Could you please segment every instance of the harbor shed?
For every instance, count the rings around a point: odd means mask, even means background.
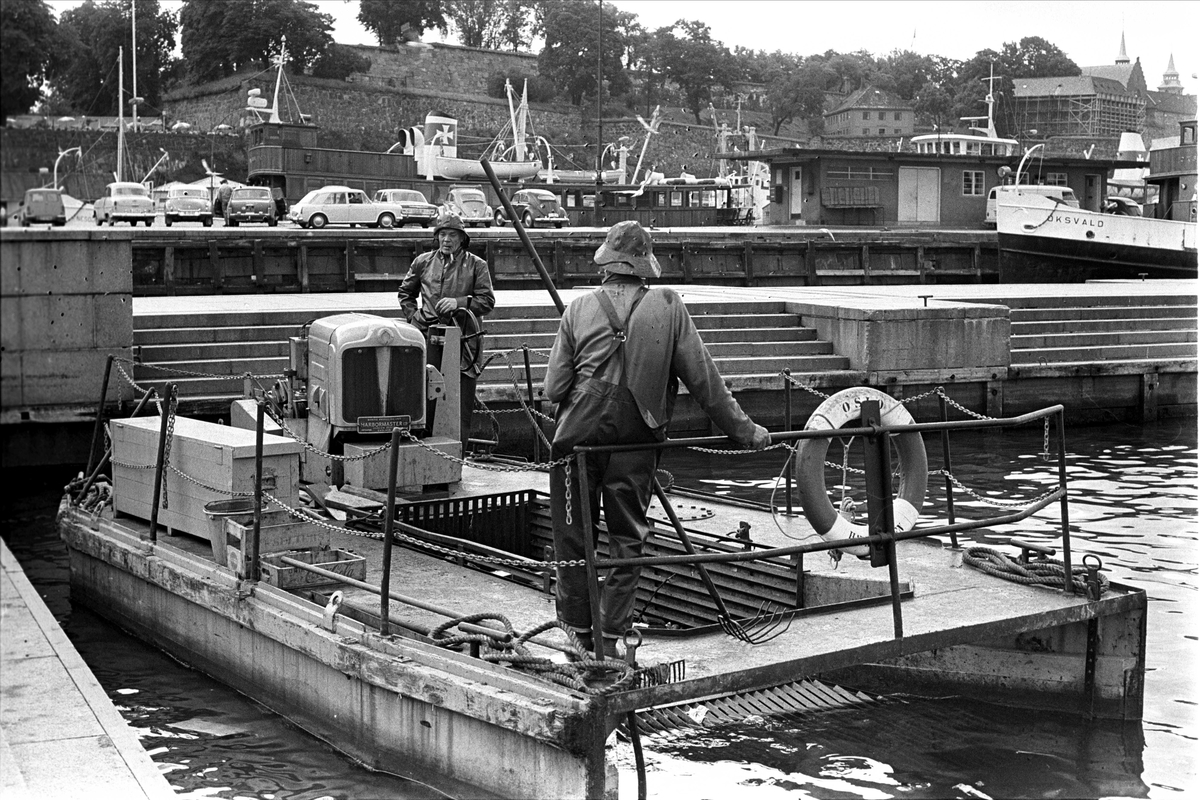
[[[792,147],[734,154],[726,157],[735,160],[759,161],[770,165],[771,189],[767,217],[768,224],[789,225],[887,226],[897,224],[973,228],[983,227],[988,192],[995,186],[1012,182],[1022,156],[905,152],[901,140],[893,151]],[[1022,183],[1062,185],[1071,188],[1084,208],[1099,210],[1107,191],[1107,182],[1114,168],[1144,166],[1137,163],[1069,155],[1042,155],[1039,149],[1027,163]]]

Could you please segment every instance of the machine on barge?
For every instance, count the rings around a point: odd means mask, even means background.
[[[293,367],[273,386],[255,386],[232,406],[228,426],[176,416],[173,387],[145,390],[132,417],[107,422],[108,452],[96,454],[60,509],[59,526],[70,552],[73,596],[182,660],[232,685],[375,769],[441,776],[441,788],[455,796],[616,797],[616,773],[606,742],[619,727],[638,744],[639,729],[703,725],[703,710],[722,708],[765,715],[863,702],[866,695],[842,688],[950,692],[1107,718],[1141,718],[1146,596],[1140,589],[1108,583],[1093,555],[1072,567],[1061,406],[1011,419],[913,421],[902,402],[864,386],[828,397],[803,431],[786,430],[774,437],[789,485],[788,508],[752,507],[706,498],[704,508],[662,491],[652,512],[657,528],[644,556],[637,624],[626,634],[623,660],[587,652],[555,624],[551,591],[554,567],[544,466],[493,457],[463,461],[456,408],[459,334],[445,328],[440,370],[426,365],[424,338],[406,323],[360,313],[318,319],[289,342]],[[957,428],[1045,425],[1048,457],[1052,422],[1058,435],[1058,480],[1022,509],[983,519],[920,520],[929,467],[922,436],[943,437],[945,472],[952,472],[947,437]],[[1060,542],[1011,542],[1021,555],[1014,559],[956,545],[959,531],[1023,519],[1058,504],[1062,520]],[[845,461],[829,472],[865,497],[865,519],[850,521],[826,499],[824,464],[831,440],[850,437],[861,445],[862,473]],[[1027,586],[961,564],[1007,563],[1020,573],[1050,576]],[[668,441],[664,447],[722,447],[723,438]],[[805,515],[791,513],[790,481],[799,485]],[[823,557],[850,549],[863,555],[824,565]],[[614,563],[596,553],[588,566],[599,574]],[[893,499],[893,446],[901,478]],[[111,490],[99,477],[111,467]]]

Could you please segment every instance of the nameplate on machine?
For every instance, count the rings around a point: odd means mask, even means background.
[[[395,427],[407,432],[411,426],[411,415],[401,415],[399,416],[375,416],[369,417],[361,416],[357,418],[357,433],[390,433]]]

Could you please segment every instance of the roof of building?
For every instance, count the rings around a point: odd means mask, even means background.
[[[911,110],[911,104],[884,90],[871,86],[867,86],[850,95],[841,103],[830,111],[826,112],[826,116],[848,110],[865,109],[900,109]]]
[[[1134,71],[1136,64],[1125,63],[1123,64],[1116,64],[1082,67],[1081,70],[1084,76],[1104,78],[1119,82],[1122,86],[1127,87]]]
[[[1119,81],[1097,76],[1082,75],[1072,77],[1068,76],[1039,78],[1021,78],[1014,81],[1014,97],[1036,97],[1051,96],[1056,94],[1070,96],[1105,94],[1130,94]]]
[[[1197,99],[1195,95],[1178,94],[1173,92],[1147,91],[1147,106],[1156,110],[1182,115],[1193,116],[1197,113]]]

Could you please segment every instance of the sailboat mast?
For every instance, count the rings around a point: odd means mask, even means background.
[[[124,153],[124,137],[125,131],[123,107],[124,103],[123,74],[123,47],[119,47],[118,58],[118,135],[117,158],[115,177],[117,182],[122,182]]]
[[[131,0],[131,5],[132,17],[131,21],[132,39],[132,93],[131,97],[133,130],[138,131],[138,105],[137,82],[136,15],[136,0]]]

